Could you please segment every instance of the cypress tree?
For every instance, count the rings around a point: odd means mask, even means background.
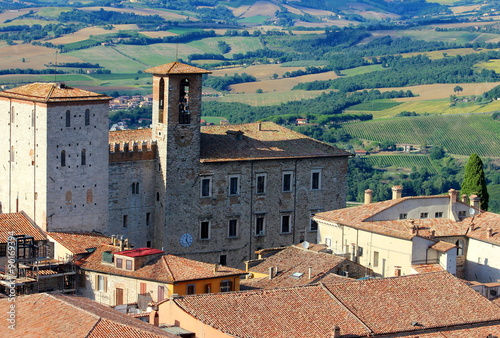
[[[483,162],[477,154],[473,153],[470,157],[465,167],[464,179],[461,185],[461,194],[465,194],[468,196],[475,194],[479,196],[481,200],[481,209],[486,210],[488,209],[489,193],[488,195],[485,177],[483,169]]]

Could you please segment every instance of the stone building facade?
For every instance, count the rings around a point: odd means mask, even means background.
[[[1,176],[0,198],[4,212],[23,210],[43,228],[52,231],[63,230],[100,231],[110,235],[122,235],[137,247],[150,246],[193,259],[242,267],[245,260],[255,258],[253,251],[268,247],[285,246],[305,240],[315,243],[317,227],[309,218],[313,213],[345,207],[347,160],[351,154],[269,122],[218,126],[201,126],[201,83],[205,70],[175,62],[147,70],[153,77],[152,129],[107,132],[108,97],[57,84],[31,84],[0,93],[0,134],[9,136],[9,142],[0,146]]]

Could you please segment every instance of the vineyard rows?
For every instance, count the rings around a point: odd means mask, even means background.
[[[490,114],[458,115],[434,116],[408,117],[375,120],[362,122],[347,123],[343,126],[348,133],[357,138],[380,142],[385,141],[400,143],[436,145],[444,147],[449,153],[468,156],[472,153],[476,153],[480,156],[491,157],[500,157],[500,122],[493,120]]]
[[[385,168],[389,167],[406,168],[410,169],[413,167],[419,168],[421,167],[425,167],[429,173],[433,174],[437,173],[428,156],[422,155],[370,155],[368,156],[362,156],[363,160],[367,162],[371,166],[378,168]]]

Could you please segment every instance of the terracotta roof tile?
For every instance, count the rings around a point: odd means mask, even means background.
[[[409,220],[401,220],[373,221],[375,215],[396,205],[411,199],[440,199],[447,198],[447,196],[419,196],[415,197],[405,197],[393,200],[361,205],[357,207],[347,208],[323,212],[315,214],[314,218],[321,221],[346,225],[355,228],[405,239],[411,239],[417,234],[412,232],[413,225],[418,226],[418,235],[422,237],[431,237],[464,236],[496,244],[500,244],[500,215],[493,213],[482,211],[472,217],[466,217],[458,221],[455,221],[448,218],[432,218]],[[488,228],[492,228],[492,234],[488,235]],[[468,228],[474,223],[474,228],[472,231]]]
[[[86,249],[94,249],[103,244],[111,244],[112,238],[98,233],[86,232],[78,233],[80,232],[49,232],[48,235],[60,244],[65,247],[75,255],[78,254],[88,253],[90,251]]]
[[[380,279],[373,279],[348,283],[326,285],[336,298],[352,311],[368,326],[377,334],[390,333],[476,323],[487,321],[500,320],[500,312],[497,306],[447,272],[430,273]],[[411,322],[416,322],[419,324],[415,326]]]
[[[43,83],[37,82],[0,92],[0,97],[4,97],[41,102],[55,102],[78,101],[99,100],[108,101],[112,98],[105,95],[67,86],[61,86],[57,83]]]
[[[330,254],[312,251],[292,246],[284,249],[273,255],[266,258],[260,263],[249,268],[249,272],[256,272],[265,274],[269,274],[269,268],[273,268],[273,276],[272,280],[267,277],[242,280],[241,285],[248,289],[252,289],[259,288],[268,289],[280,287],[290,287],[317,283],[328,275],[334,275],[328,280],[347,281],[353,280],[336,275],[342,264],[348,260],[346,258]],[[309,278],[309,267],[311,267],[311,278]],[[278,274],[274,270],[275,266],[278,268]],[[295,272],[302,275],[292,276]]]
[[[230,335],[238,337],[331,337],[334,324],[340,327],[342,337],[396,334],[405,332],[404,336],[449,337],[448,332],[459,333],[462,329],[462,337],[485,337],[489,333],[496,333],[499,329],[500,312],[497,306],[447,272],[432,273],[379,279],[374,279],[344,283],[314,285],[290,288],[189,296],[177,298],[172,301],[189,314],[202,322]],[[447,332],[443,336],[437,332]],[[476,331],[482,335],[475,335]]]
[[[445,271],[443,267],[438,263],[434,264],[420,264],[412,265],[412,269],[416,271],[418,273],[425,273],[434,272]]]
[[[109,245],[102,245],[95,250],[88,258],[84,259],[80,266],[82,269],[102,272],[135,278],[170,283],[200,279],[213,278],[247,274],[244,271],[224,266],[219,266],[217,272],[214,272],[214,264],[210,264],[196,261],[172,255],[156,256],[152,257],[151,261],[134,271],[117,268],[112,264],[102,262],[102,256],[103,252],[108,251],[115,253],[120,251],[118,247]]]
[[[340,303],[333,298],[319,285],[300,287],[228,293],[198,295],[179,298],[172,300],[193,317],[227,334],[240,337],[330,337],[333,325],[338,325],[341,329],[341,334],[360,335],[367,335],[369,332],[361,322]]]
[[[440,241],[430,247],[431,248],[441,252],[446,252],[452,249],[455,249],[457,246],[451,243],[449,243],[444,241]]]
[[[352,154],[348,152],[318,141],[304,135],[283,127],[271,122],[263,122],[235,125],[206,126],[202,127],[201,144],[201,162],[215,162],[258,159],[302,158],[321,157],[331,157],[338,156],[342,157],[351,156]],[[228,132],[237,132],[239,131],[243,132],[242,140],[237,140],[234,135],[228,134]]]
[[[352,154],[283,127],[271,122],[264,122],[234,125],[201,126],[201,139],[200,162],[219,162],[258,159],[256,160],[293,158],[330,157],[346,157]],[[116,143],[152,140],[152,129],[140,129],[136,130],[112,131],[109,135],[109,143]],[[232,132],[243,132],[242,140],[236,140]],[[259,123],[262,127],[259,132]]]
[[[123,251],[115,252],[115,255],[120,255],[130,257],[140,257],[144,256],[153,255],[164,253],[164,251],[158,249],[150,248],[135,248],[137,249],[132,249]]]
[[[48,239],[45,234],[42,229],[41,229],[33,223],[31,221],[24,213],[0,213],[0,243],[6,243],[10,232],[12,232],[16,235],[26,235],[34,237],[34,241],[40,241]]]
[[[150,338],[165,337],[175,337],[154,326],[130,317],[115,310],[97,303],[86,298],[53,294],[46,294],[42,293],[16,297],[16,327],[12,334],[16,337],[37,337],[41,336],[56,337],[118,337],[131,338],[146,337]],[[0,299],[0,308],[3,313],[7,313],[9,307],[12,303],[6,299]]]
[[[148,128],[143,129],[124,130],[110,131],[109,134],[109,143],[135,142],[152,140],[152,129]]]
[[[210,74],[210,71],[199,68],[178,62],[173,62],[166,64],[162,65],[145,70],[146,73],[159,74]]]

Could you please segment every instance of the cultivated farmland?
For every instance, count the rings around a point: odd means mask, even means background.
[[[435,116],[411,117],[373,120],[360,123],[350,123],[343,125],[347,132],[355,137],[368,140],[381,142],[387,140],[397,143],[401,143],[438,145],[446,148],[449,153],[461,155],[469,155],[474,152],[481,156],[496,157],[500,156],[500,144],[497,139],[500,132],[500,122],[493,120],[491,114],[463,115]]]

